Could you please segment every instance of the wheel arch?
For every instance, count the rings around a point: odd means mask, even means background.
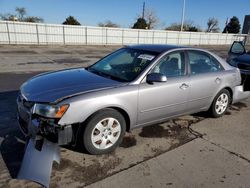
[[[130,119],[129,114],[123,109],[119,107],[114,107],[110,106],[112,107],[107,107],[115,110],[116,110],[122,114],[125,120],[126,124],[126,131],[128,132],[130,129],[131,122]]]
[[[227,86],[225,87],[223,87],[218,90],[211,99],[210,104],[208,108],[208,111],[210,109],[213,103],[215,98],[221,91],[225,89],[226,90],[230,93],[230,95],[231,99],[230,104],[232,104],[233,95],[233,91],[231,87]]]
[[[96,112],[92,112],[82,123],[86,122],[89,118],[98,112],[105,109],[112,109],[117,111],[124,117],[126,124],[126,131],[128,132],[130,130],[131,124],[131,120],[127,111],[120,107],[114,106],[108,106],[104,107],[95,111]]]
[[[232,88],[228,87],[224,87],[224,88],[220,90],[220,91],[224,89],[229,91],[231,99],[230,102],[231,105],[233,98],[233,92]]]

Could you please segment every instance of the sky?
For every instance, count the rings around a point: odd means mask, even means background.
[[[82,25],[96,26],[100,22],[110,20],[126,28],[132,26],[138,16],[141,15],[143,2],[145,1],[146,7],[154,10],[160,21],[157,29],[162,29],[168,26],[172,23],[181,22],[181,17],[183,0],[115,0],[0,0],[0,14],[10,13],[14,13],[16,7],[25,7],[29,16],[38,16],[43,18],[45,23],[51,23],[60,24],[70,15],[74,16]],[[243,26],[244,16],[250,14],[250,0],[186,0],[185,16],[185,20],[192,21],[203,29],[205,29],[208,18],[213,17],[218,18],[220,29],[223,30],[227,18],[234,16],[238,17]]]

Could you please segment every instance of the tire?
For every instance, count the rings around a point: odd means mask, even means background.
[[[106,108],[104,109],[99,111],[92,115],[81,128],[80,135],[78,135],[78,139],[81,149],[83,149],[89,153],[92,154],[96,155],[109,153],[113,151],[116,147],[120,145],[124,136],[126,128],[126,123],[124,118],[122,114],[121,114],[116,110],[110,108]]]
[[[229,106],[231,102],[231,96],[228,90],[224,89],[222,90],[218,93],[214,99],[209,111],[210,111],[210,112],[212,116],[212,117],[217,118],[218,118],[224,115],[228,109]]]

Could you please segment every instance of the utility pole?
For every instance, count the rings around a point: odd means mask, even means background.
[[[145,12],[145,2],[143,2],[143,8],[142,13],[142,17],[144,20]]]
[[[183,0],[183,3],[182,14],[181,27],[181,31],[183,31],[183,28],[185,16],[185,0]]]
[[[228,16],[225,23],[225,31],[224,29],[225,33],[228,33],[227,29],[228,23]]]

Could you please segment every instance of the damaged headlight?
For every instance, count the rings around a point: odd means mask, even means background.
[[[67,110],[69,106],[68,104],[63,105],[61,106],[57,106],[42,104],[37,104],[37,102],[34,106],[33,111],[33,113],[44,117],[51,118],[61,118],[63,115]]]

